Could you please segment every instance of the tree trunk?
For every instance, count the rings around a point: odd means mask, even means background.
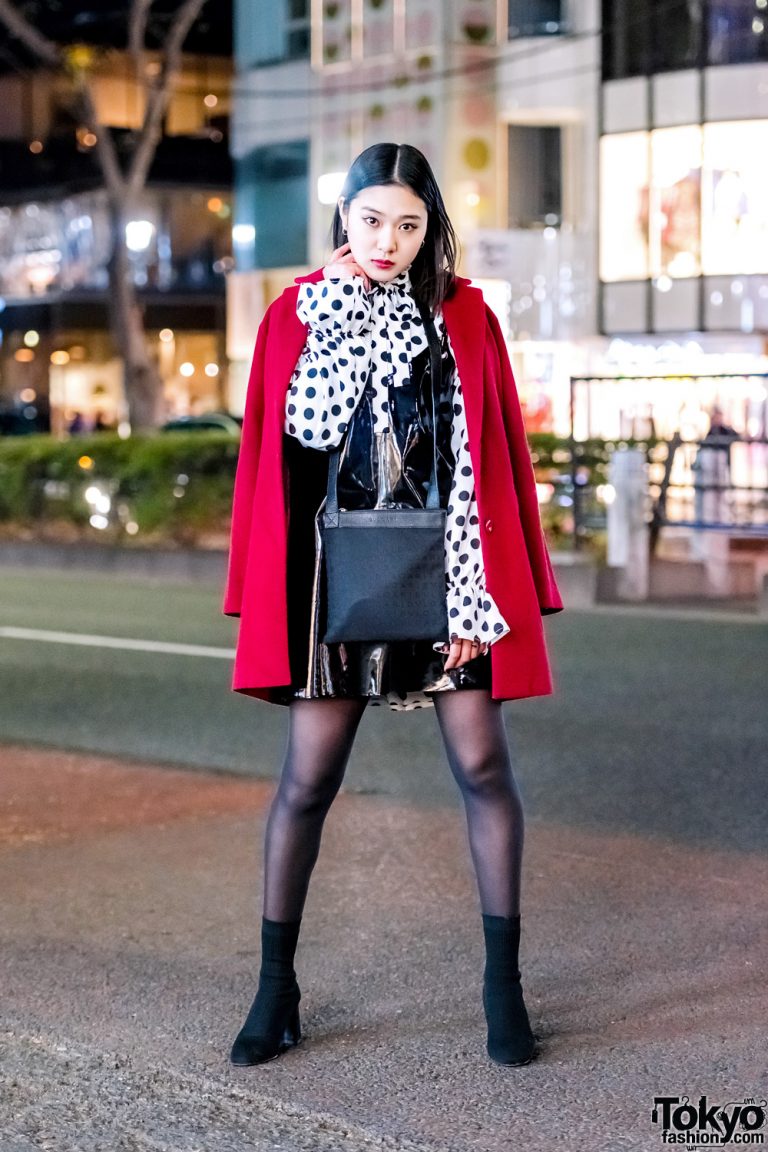
[[[128,216],[125,205],[111,207],[113,249],[109,264],[110,306],[110,323],[113,338],[123,362],[123,383],[129,421],[133,432],[155,428],[163,419],[163,388],[157,367],[149,353],[138,295],[133,281],[130,260],[125,242],[125,227]]]

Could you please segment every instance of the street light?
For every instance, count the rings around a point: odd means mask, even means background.
[[[126,245],[130,251],[136,253],[144,252],[151,246],[155,231],[155,227],[153,223],[145,219],[129,221],[125,227]]]

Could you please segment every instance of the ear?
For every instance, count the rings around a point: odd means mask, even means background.
[[[348,207],[344,198],[345,197],[339,197],[337,204],[344,228],[347,229]]]

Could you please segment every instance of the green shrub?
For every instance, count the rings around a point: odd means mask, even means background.
[[[11,531],[48,536],[59,533],[114,542],[194,544],[207,534],[225,539],[228,528],[233,485],[239,442],[223,432],[170,432],[157,435],[132,436],[129,440],[106,434],[57,441],[45,435],[0,440],[0,521]]]
[[[224,432],[180,431],[122,439],[107,433],[60,441],[42,435],[0,439],[0,528],[7,534],[104,541],[123,544],[226,544],[239,442]],[[552,485],[553,497],[541,505],[542,522],[551,544],[562,548],[573,539],[571,446],[569,440],[546,433],[534,433],[529,439],[537,482]],[[594,498],[594,488],[607,482],[611,451],[620,446],[652,448],[648,442],[590,440],[577,445],[576,475],[583,486],[582,512],[586,512],[585,540],[593,530],[599,533],[604,509]]]

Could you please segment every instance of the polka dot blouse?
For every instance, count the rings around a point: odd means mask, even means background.
[[[418,306],[410,292],[410,279],[407,269],[388,284],[377,285],[367,293],[361,276],[301,284],[296,315],[309,326],[307,340],[292,377],[286,401],[285,431],[310,448],[331,450],[339,444],[369,379],[373,390],[374,429],[388,425],[389,387],[399,387],[410,379],[410,361],[428,346]],[[448,617],[451,639],[468,639],[491,644],[510,631],[486,587],[475,489],[461,384],[456,370],[452,383],[453,418],[451,444],[455,465],[446,518],[445,556]],[[438,338],[445,336],[441,314],[434,316]]]

